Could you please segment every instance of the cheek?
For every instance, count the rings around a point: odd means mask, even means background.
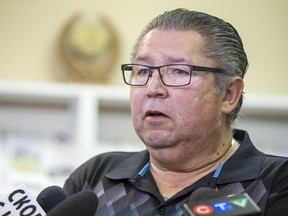
[[[212,120],[213,117],[217,111],[217,106],[219,106],[213,102],[216,102],[214,96],[211,95],[215,93],[209,94],[195,94],[191,93],[191,94],[185,96],[179,97],[175,100],[174,106],[174,110],[177,110],[177,122],[184,125],[184,126],[188,127],[193,124],[193,127],[197,127],[203,124],[206,124],[207,121]]]
[[[174,96],[174,97],[171,104],[172,116],[177,125],[183,127],[188,127],[190,122],[191,125],[191,121],[195,121],[193,120],[197,115],[197,99],[191,94],[187,95],[185,95],[181,94],[183,95]],[[195,98],[193,99],[192,99],[193,97]]]
[[[130,101],[131,117],[134,125],[138,122],[139,124],[141,118],[141,114],[142,100],[141,94],[135,92],[135,90],[131,90],[130,97]]]

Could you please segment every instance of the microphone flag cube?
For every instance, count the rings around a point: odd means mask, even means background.
[[[0,197],[0,216],[29,216],[45,216],[46,214],[36,200],[31,194],[30,192],[25,185],[21,184],[15,188],[10,192],[7,194]]]

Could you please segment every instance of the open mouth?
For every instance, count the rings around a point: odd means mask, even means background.
[[[146,111],[145,117],[155,117],[166,116],[166,115],[160,112],[156,111],[148,111],[147,113]]]

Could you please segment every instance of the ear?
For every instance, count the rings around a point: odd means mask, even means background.
[[[224,95],[222,103],[222,112],[227,114],[231,112],[236,107],[239,100],[241,96],[243,91],[244,85],[243,79],[240,77],[234,77],[232,81],[228,87],[227,86],[225,93],[224,91]]]

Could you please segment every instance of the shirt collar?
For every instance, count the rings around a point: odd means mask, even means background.
[[[261,165],[265,157],[265,154],[257,150],[253,145],[251,141],[247,132],[242,130],[236,130],[236,128],[233,132],[234,134],[234,138],[238,141],[240,145],[236,152],[226,161],[222,168],[217,180],[217,184],[223,184],[242,181],[252,180],[256,178],[259,174],[261,169]],[[149,160],[149,154],[147,150],[143,150],[145,151],[138,152],[121,163],[111,171],[105,174],[105,176],[111,179],[117,180],[124,179],[129,179],[134,177],[138,175],[139,171],[146,165]]]
[[[119,165],[109,172],[105,174],[105,176],[111,179],[117,180],[124,179],[129,179],[136,176],[143,167],[149,160],[149,154],[147,150],[143,150],[145,151],[138,152],[133,155],[126,160],[119,164]]]
[[[234,138],[238,141],[240,145],[236,152],[226,161],[217,180],[217,184],[222,184],[242,181],[246,181],[256,179],[259,174],[261,170],[261,165],[265,158],[265,154],[256,149],[252,143],[247,132],[242,130],[236,130],[236,128],[233,132],[234,134]]]

